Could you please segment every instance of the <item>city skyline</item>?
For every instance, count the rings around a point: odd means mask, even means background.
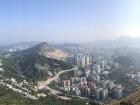
[[[103,0],[75,0],[77,1],[72,0],[68,1],[62,0],[40,0],[42,1],[36,0],[0,0],[0,13],[1,17],[0,22],[0,34],[1,38],[0,43],[10,43],[24,41],[45,41],[61,43],[70,42],[79,43],[83,42],[87,42],[97,40],[101,40],[112,39],[117,37],[124,36],[139,37],[140,33],[139,29],[140,27],[140,13],[139,15],[140,7],[139,8],[140,0],[116,0],[118,1],[110,0],[105,1]]]

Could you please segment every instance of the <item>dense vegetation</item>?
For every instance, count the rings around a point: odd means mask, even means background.
[[[127,54],[126,52],[125,54],[120,56],[119,54],[118,57],[113,60],[118,63],[122,66],[124,67],[128,67],[133,66],[134,70],[133,68],[134,71],[139,71],[140,67],[140,61],[139,63],[140,55],[140,51],[137,49],[133,49],[135,50],[130,51],[132,50],[128,51],[127,50]],[[117,56],[117,53],[116,54]]]
[[[120,56],[117,58],[113,60],[116,62],[117,62],[123,66],[126,67],[134,66],[134,62],[135,63],[132,58],[131,58],[128,56]]]
[[[70,66],[69,64],[59,60],[48,58],[45,57],[40,55],[28,55],[26,56],[15,56],[11,58],[4,58],[3,61],[3,66],[2,66],[5,71],[4,74],[4,76],[11,77],[13,77],[19,80],[20,79],[24,76],[27,80],[34,81],[45,79],[48,77],[48,71],[52,72],[52,73],[56,72],[60,70],[70,69],[71,68],[71,64]]]
[[[48,50],[51,51],[49,50],[53,51],[53,48],[49,46],[45,43],[42,43],[26,50],[15,52],[9,57],[7,58],[3,58],[2,62],[3,64],[3,69],[5,70],[4,75],[6,77],[13,77],[19,80],[24,78],[29,81],[35,82],[39,80],[46,80],[48,78],[49,74],[49,73],[53,74],[61,70],[70,69],[73,67],[68,63],[61,60],[59,60],[51,58],[45,57],[44,55],[40,55],[40,53],[44,53],[43,54],[47,53]]]
[[[3,63],[2,68],[4,69],[4,73],[3,71],[2,75],[5,79],[5,77],[9,78],[13,78],[13,77],[17,79],[17,81],[20,81],[22,78],[22,73],[18,64],[17,63],[16,64],[14,60],[6,58],[1,58],[3,59],[2,62]]]
[[[61,61],[54,59],[44,57],[40,55],[35,55],[37,56],[28,55],[30,56],[24,56],[23,58],[19,57],[14,58],[15,61],[18,62],[18,63],[21,68],[21,70],[27,78],[34,80],[46,79],[44,78],[47,77],[47,73],[48,71],[53,72],[57,72],[57,70],[59,70],[70,69],[71,67],[71,66],[62,61]],[[34,66],[37,64],[43,67],[43,69],[38,66]]]
[[[0,105],[85,105],[85,101],[83,101],[79,99],[74,99],[70,101],[66,101],[61,99],[58,99],[54,96],[52,96],[48,95],[47,97],[38,99],[39,100],[33,100],[23,97],[19,94],[14,92],[14,91],[8,89],[2,86],[0,86]]]
[[[60,75],[60,79],[63,80],[67,80],[71,78],[72,77],[74,77],[74,71],[68,71],[70,72],[66,72]]]
[[[126,87],[127,89],[131,87],[132,88],[134,88],[136,83],[129,78],[128,77],[125,72],[126,71],[121,68],[118,68],[118,69],[111,72],[108,77],[109,77],[109,79],[113,80],[117,83],[119,83]]]

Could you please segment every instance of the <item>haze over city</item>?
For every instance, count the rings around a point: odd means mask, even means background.
[[[140,13],[139,15],[140,8],[139,3],[140,5],[140,0],[1,0],[0,3],[0,39],[0,43],[10,43],[24,41],[46,41],[59,43],[68,42],[72,42],[76,43],[87,42],[97,40],[113,39],[122,36],[126,36],[139,37],[140,33]]]
[[[0,0],[0,105],[140,105],[140,0]]]

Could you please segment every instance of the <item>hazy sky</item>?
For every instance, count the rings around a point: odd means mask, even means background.
[[[23,41],[41,41],[64,42],[85,42],[94,40],[107,39],[114,38],[120,36],[140,36],[140,0],[0,0],[0,43],[12,42]]]

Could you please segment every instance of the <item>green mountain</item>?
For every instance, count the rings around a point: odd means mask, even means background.
[[[128,96],[119,101],[114,101],[109,104],[110,105],[140,105],[140,88],[137,88],[135,91]]]
[[[9,77],[13,77],[19,80],[23,78],[28,79],[26,80],[31,81],[35,82],[39,80],[43,80],[47,79],[47,78],[55,73],[59,72],[58,71],[72,68],[70,64],[64,61],[55,59],[46,56],[48,52],[52,52],[56,49],[47,43],[41,43],[37,45],[33,47],[26,50],[15,52],[9,57],[7,58],[3,58],[2,62],[3,64],[3,66],[2,66],[5,71],[3,75]]]
[[[77,99],[69,100],[65,100],[59,99],[54,96],[52,96],[48,95],[47,97],[38,99],[39,100],[32,100],[28,98],[24,97],[21,95],[17,93],[16,93],[13,91],[5,87],[0,85],[0,105],[85,105],[86,102],[82,100]]]

